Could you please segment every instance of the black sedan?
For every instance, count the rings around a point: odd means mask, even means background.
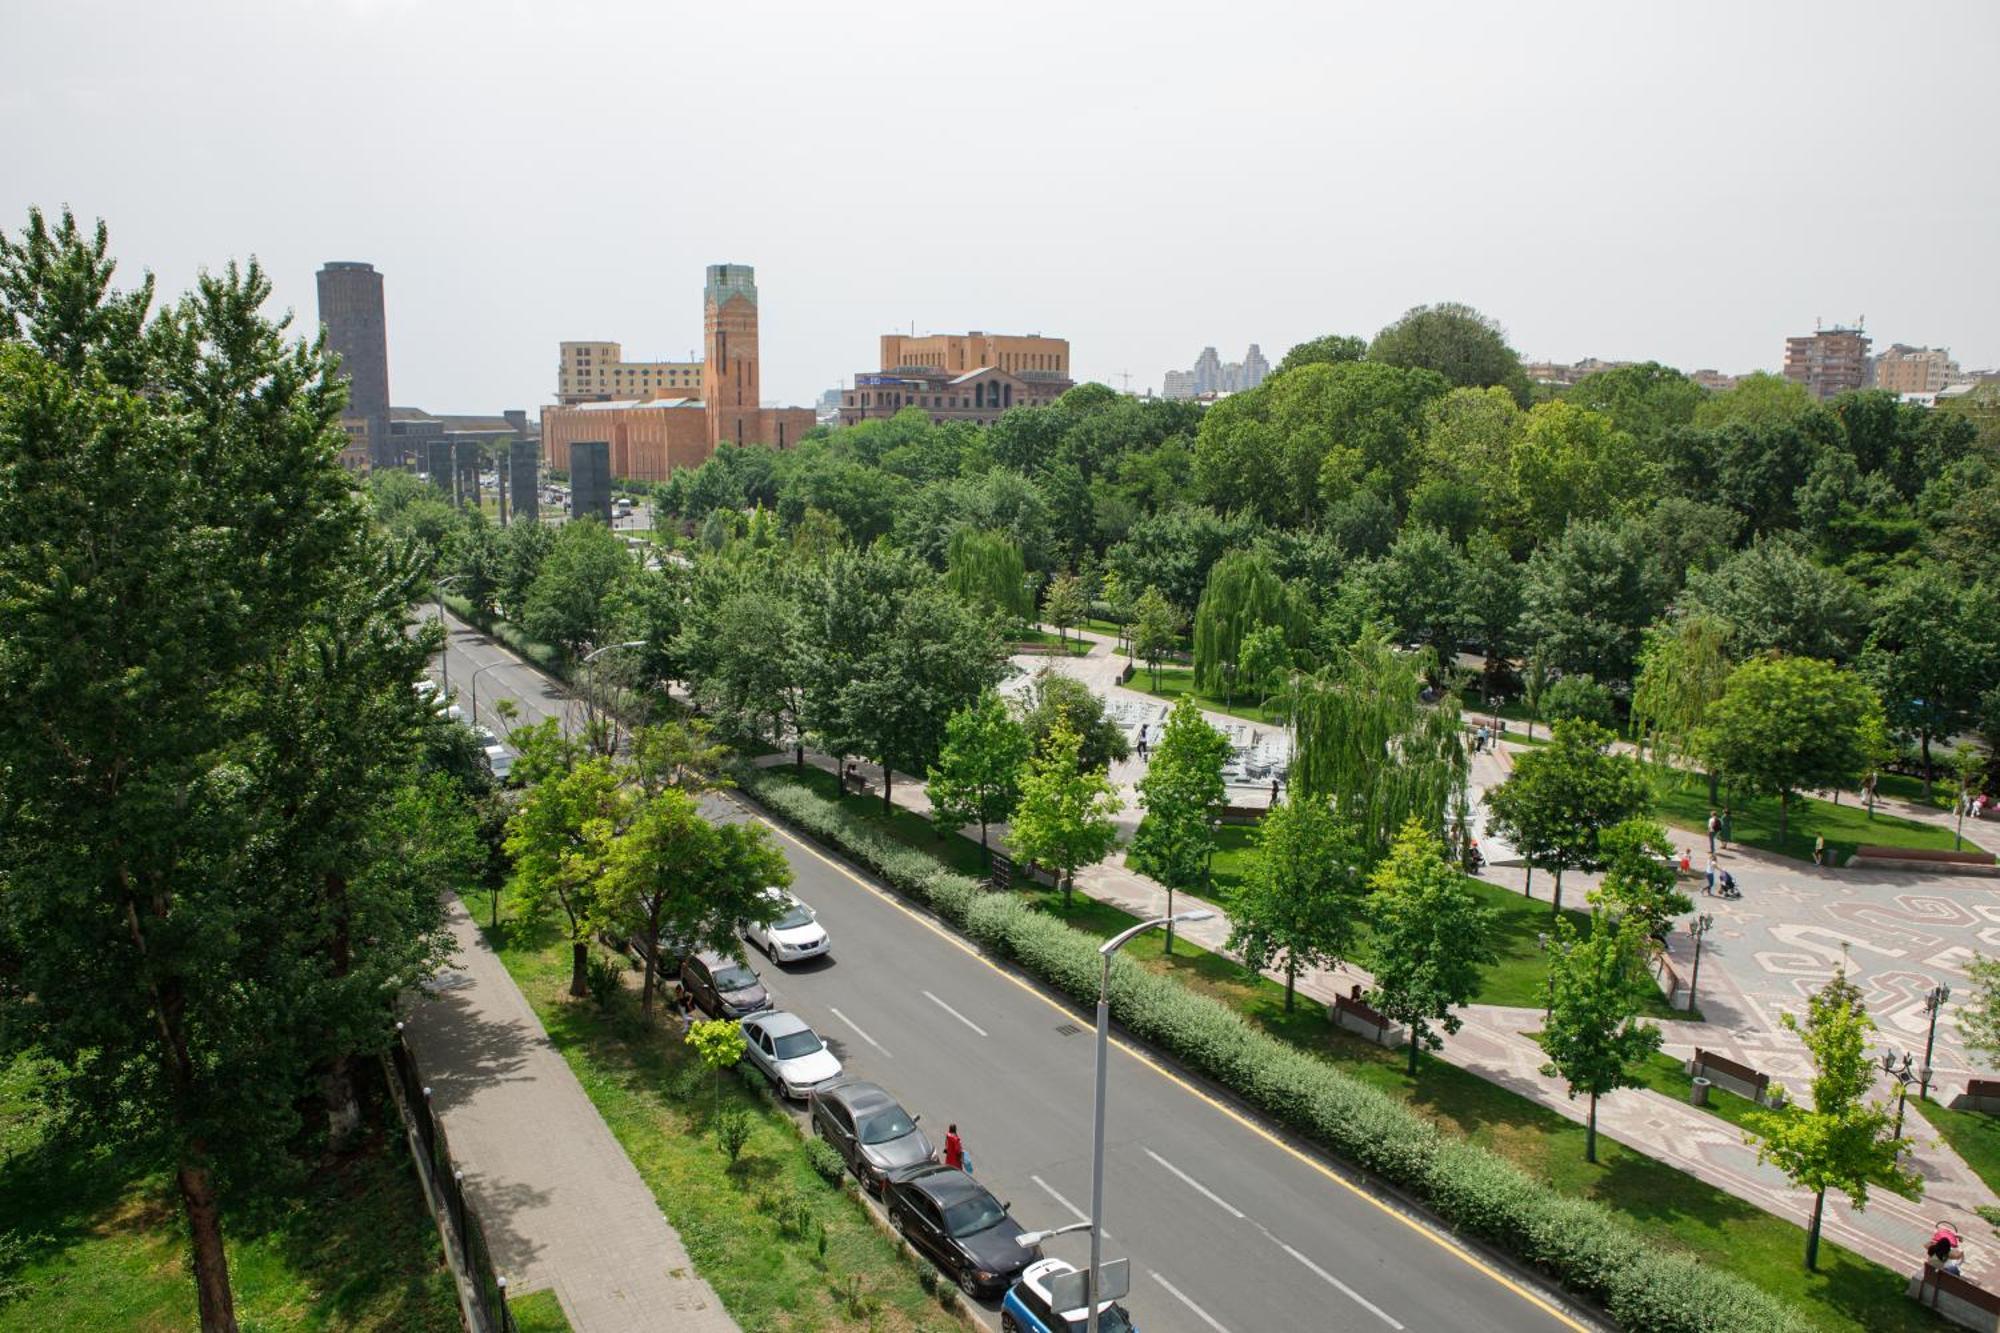
[[[1039,1248],[1020,1243],[1024,1230],[993,1195],[963,1171],[938,1165],[918,1167],[891,1178],[884,1195],[888,1215],[900,1234],[917,1250],[937,1263],[967,1294],[977,1299],[995,1296],[1009,1288],[1028,1265],[1041,1257]]]
[[[880,1194],[887,1178],[900,1171],[931,1162],[935,1149],[914,1118],[881,1087],[865,1081],[847,1080],[818,1089],[812,1096],[811,1115],[814,1131],[837,1149],[848,1166],[870,1192]]]

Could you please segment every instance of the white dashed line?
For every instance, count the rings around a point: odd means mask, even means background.
[[[1089,1221],[1088,1215],[1073,1204],[1038,1175],[1030,1175],[1031,1181],[1036,1184],[1062,1207],[1080,1221]],[[1101,1232],[1102,1237],[1107,1240],[1112,1238],[1111,1233],[1106,1229]]]
[[[1228,1333],[1227,1329],[1156,1271],[1148,1270],[1149,1274],[1158,1284],[1179,1301],[1216,1333]]]
[[[1146,1153],[1159,1165],[1236,1218],[1240,1220],[1245,1219],[1245,1214],[1157,1153],[1147,1148]]]
[[[837,1008],[829,1006],[829,1012],[845,1024],[865,1042],[885,1056],[889,1056],[889,1052],[857,1024]]]
[[[924,990],[922,994],[945,1011],[983,1038],[990,1036],[987,1032],[930,991]]]
[[[1277,1241],[1281,1248],[1293,1258],[1359,1305],[1366,1309],[1395,1329],[1402,1330],[1405,1326],[1292,1246],[1282,1241]]]

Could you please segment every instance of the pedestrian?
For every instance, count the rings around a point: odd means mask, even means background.
[[[1684,848],[1680,854],[1678,866],[1679,873],[1684,875],[1691,873],[1691,850]]]
[[[1273,808],[1279,803],[1280,785],[1279,780],[1274,778],[1271,785],[1270,804]]]
[[[964,1170],[970,1173],[970,1168],[956,1123],[949,1123],[942,1151],[943,1164],[950,1168]]]
[[[1711,809],[1707,824],[1707,831],[1710,857],[1716,854],[1719,834],[1721,825],[1717,810]]]
[[[1705,896],[1712,895],[1716,887],[1717,879],[1717,867],[1712,855],[1707,864],[1704,892]]]
[[[1732,813],[1730,807],[1725,806],[1722,811],[1720,823],[1720,831],[1724,849],[1727,850],[1732,840]]]
[[[1927,1262],[1933,1267],[1958,1276],[1963,1258],[1962,1239],[1958,1231],[1947,1221],[1940,1221],[1926,1247]]]
[[[1823,866],[1825,862],[1825,839],[1822,833],[1821,835],[1816,836],[1813,853],[1814,864]]]

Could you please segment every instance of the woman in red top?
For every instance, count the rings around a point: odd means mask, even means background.
[[[964,1169],[965,1159],[963,1145],[955,1123],[950,1123],[948,1127],[943,1149],[943,1164],[954,1169]]]

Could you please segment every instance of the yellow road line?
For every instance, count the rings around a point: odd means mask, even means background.
[[[1538,1294],[1364,1189],[1320,1161],[1156,1061],[1152,1056],[1113,1035],[1109,1043],[1169,1082],[1302,1163],[1536,1307],[1576,1333],[1593,1332]],[[746,812],[804,851],[1046,1005],[1070,1018],[1071,1010],[1019,976],[999,966],[958,935],[867,880],[784,827],[731,796]]]

